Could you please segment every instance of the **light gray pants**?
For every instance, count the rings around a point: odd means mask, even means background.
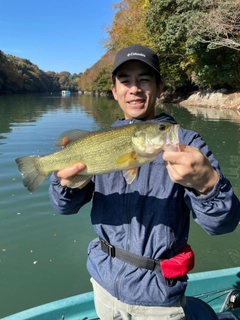
[[[92,278],[91,278],[94,294],[94,301],[96,310],[98,317],[102,320],[130,320],[134,318],[134,320],[185,320],[185,315],[183,309],[185,302],[185,298],[181,299],[184,301],[178,303],[171,307],[158,307],[144,306],[130,305],[122,302],[118,300],[109,293],[104,289]]]

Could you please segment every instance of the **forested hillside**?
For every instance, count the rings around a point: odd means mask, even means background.
[[[57,73],[49,71],[45,72],[39,69],[37,66],[26,59],[22,59],[11,55],[7,55],[0,51],[0,93],[29,93],[36,92],[34,93],[53,92],[57,92],[64,89],[68,89],[72,91],[78,90],[78,82],[81,75],[74,74],[72,75],[68,72],[63,72]]]
[[[160,59],[161,67],[166,87],[173,91],[183,87],[187,90],[194,88],[208,88],[217,89],[222,87],[236,89],[240,88],[240,0],[157,0],[121,0],[114,5],[115,13],[112,25],[107,28],[109,37],[105,47],[110,51],[91,68],[84,72],[79,82],[81,89],[90,91],[95,90],[101,91],[110,86],[112,60],[115,52],[125,46],[137,43],[149,46],[157,52]]]
[[[34,92],[57,91],[64,89],[100,92],[109,90],[111,83],[111,71],[114,55],[122,47],[137,43],[148,46],[156,51],[160,60],[162,73],[167,88],[174,92],[180,88],[187,90],[198,87],[216,89],[223,88],[240,89],[240,0],[142,0],[120,0],[113,5],[114,15],[111,25],[106,28],[108,39],[104,44],[107,53],[90,68],[82,74],[71,74],[67,72],[56,73],[50,71],[45,73],[28,60],[6,55],[0,51],[0,92]]]

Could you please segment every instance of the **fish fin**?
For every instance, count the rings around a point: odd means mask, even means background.
[[[125,170],[123,171],[123,175],[127,183],[130,184],[133,182],[136,177],[138,168],[131,168],[133,169]]]
[[[71,140],[67,137],[63,137],[61,143],[61,145],[64,149],[70,141]]]
[[[18,158],[15,160],[18,166],[18,170],[19,170],[22,176],[23,181],[23,185],[27,188],[28,191],[32,193],[33,192],[37,189],[47,176],[49,174],[42,171],[41,170],[39,164],[39,157],[37,156],[34,156],[30,157],[22,157]]]
[[[132,166],[132,168],[128,170],[123,170],[123,175],[125,179],[128,184],[131,184],[135,178],[137,173],[136,163],[136,159],[137,153],[134,151],[131,152],[126,154],[125,154],[119,157],[116,162],[119,166],[120,165]]]
[[[130,166],[132,165],[134,166],[136,162],[136,152],[134,151],[131,152],[126,154],[124,154],[117,159],[116,162],[119,165],[126,165]]]
[[[88,135],[91,132],[83,130],[76,129],[74,130],[69,130],[62,133],[58,136],[55,142],[56,147],[57,146],[61,146],[65,147],[69,144],[68,143],[75,141],[80,138],[82,138]]]
[[[68,187],[75,188],[79,188],[83,187],[91,180],[92,176],[75,175],[75,177],[74,175],[71,179],[70,178],[68,183],[67,185]]]

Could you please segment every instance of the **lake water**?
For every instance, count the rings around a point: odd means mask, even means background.
[[[90,205],[86,205],[77,215],[63,216],[56,214],[50,205],[47,192],[49,182],[48,178],[32,195],[23,187],[20,175],[14,160],[18,157],[26,155],[42,155],[58,149],[54,145],[54,141],[60,133],[66,130],[78,128],[89,130],[97,130],[108,127],[115,119],[122,116],[115,101],[107,98],[101,98],[84,95],[77,95],[68,97],[36,95],[17,95],[15,96],[0,96],[0,231],[0,318],[31,307],[91,290],[89,275],[86,270],[87,246],[90,240],[95,237],[90,221]],[[206,141],[219,161],[223,172],[231,181],[236,194],[240,197],[240,115],[236,112],[225,113],[212,109],[194,109],[188,110],[177,105],[169,105],[159,106],[157,112],[165,111],[173,116],[184,127],[198,131]],[[196,264],[194,272],[232,267],[240,266],[240,227],[235,232],[227,235],[211,237],[193,222],[189,241],[196,254]]]

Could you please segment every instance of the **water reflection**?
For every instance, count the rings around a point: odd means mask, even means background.
[[[14,96],[0,96],[0,133],[8,133],[12,131],[12,125],[20,123],[30,123],[38,121],[43,115],[50,111],[56,113],[60,110],[68,112],[71,112],[78,108],[95,119],[98,129],[108,126],[117,118],[122,117],[122,114],[116,103],[113,99],[83,95],[72,95],[66,99],[62,96],[26,95],[16,95]]]
[[[234,109],[221,109],[211,108],[197,107],[191,106],[187,108],[190,112],[196,116],[203,116],[204,119],[214,121],[225,120],[240,123],[240,110]]]

